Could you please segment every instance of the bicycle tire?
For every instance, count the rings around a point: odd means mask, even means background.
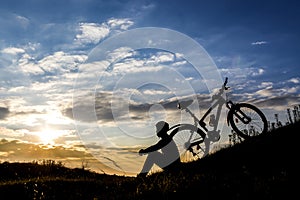
[[[204,142],[205,138],[205,134],[202,130],[195,126],[191,124],[180,124],[173,126],[175,127],[171,134],[174,134],[173,139],[177,146],[178,150],[180,154],[180,161],[184,163],[193,161],[203,157],[208,154],[209,149],[209,145],[208,145]],[[193,152],[189,151],[193,149]]]
[[[253,105],[246,103],[239,103],[234,106],[230,111],[228,115],[229,121],[230,124],[232,128],[238,135],[244,139],[250,138],[250,137],[262,134],[263,133],[267,132],[268,128],[267,120],[265,116],[262,111]],[[240,110],[245,114],[251,119],[249,123],[246,124],[241,121],[236,115],[237,110]]]

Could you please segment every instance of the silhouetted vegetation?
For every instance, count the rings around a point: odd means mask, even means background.
[[[64,167],[62,163],[51,161],[47,161],[27,163],[12,163],[4,162],[0,164],[0,198],[3,199],[155,199],[189,198],[210,199],[222,198],[227,199],[279,199],[281,198],[290,199],[296,194],[295,187],[297,184],[291,181],[299,174],[297,167],[300,123],[296,123],[279,128],[271,132],[251,138],[235,145],[227,148],[222,149],[215,153],[207,156],[199,161],[183,164],[174,171],[156,173],[144,178],[140,178],[100,174],[82,168],[72,169]]]

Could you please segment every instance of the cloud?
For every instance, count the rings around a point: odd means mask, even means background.
[[[76,35],[75,40],[75,44],[82,45],[92,44],[96,44],[98,43],[105,38],[113,31],[124,31],[126,30],[134,24],[134,22],[127,18],[115,19],[117,18],[114,18],[110,19],[106,22],[100,24],[98,23],[80,23],[78,28],[80,33]]]
[[[28,161],[48,159],[59,160],[63,159],[67,160],[68,158],[71,159],[77,159],[92,158],[92,155],[85,151],[80,151],[73,148],[67,148],[60,146],[54,146],[49,148],[47,145],[39,145],[30,143],[26,143],[18,140],[12,140],[2,139],[0,142],[0,152],[6,152],[6,154],[2,154],[1,159],[10,160],[12,161],[17,160],[26,160]]]
[[[242,83],[246,80],[254,78],[252,77],[257,77],[262,75],[266,73],[266,71],[264,68],[260,67],[249,67],[242,66],[238,67],[226,68],[221,68],[219,69],[223,76],[225,77],[229,77],[231,83],[235,83],[235,85],[238,82]]]
[[[70,119],[57,114],[56,110],[65,104],[70,104],[72,101],[72,91],[78,64],[84,62],[87,56],[83,54],[71,54],[60,51],[55,52],[49,55],[36,55],[36,45],[28,44],[23,48],[6,48],[2,50],[3,52],[13,54],[11,55],[22,54],[17,57],[11,58],[12,62],[10,66],[0,67],[1,86],[0,91],[3,98],[0,102],[0,125],[5,127],[11,131],[10,137],[17,137],[23,140],[30,141],[39,141],[33,137],[32,132],[42,128],[47,124],[61,128],[67,124],[70,128],[74,128],[71,123]],[[20,129],[30,131],[26,134]]]
[[[107,23],[111,30],[112,29],[119,29],[124,31],[125,30],[126,30],[134,24],[134,22],[127,18],[120,19],[112,18],[107,21]]]
[[[62,113],[69,118],[74,119],[74,112],[76,112],[75,119],[79,121],[93,123],[97,120],[103,125],[108,124],[115,121],[122,122],[127,122],[128,118],[134,120],[135,122],[144,123],[151,120],[151,114],[156,115],[155,112],[159,113],[163,112],[165,116],[172,115],[175,110],[179,115],[180,113],[177,109],[177,103],[189,99],[195,99],[198,103],[201,108],[207,108],[210,104],[210,96],[206,94],[198,95],[194,96],[180,97],[174,97],[172,94],[171,98],[155,98],[151,100],[151,96],[155,94],[162,97],[169,93],[171,91],[153,90],[148,90],[143,91],[134,91],[137,93],[135,94],[132,93],[126,96],[131,96],[131,99],[126,99],[124,95],[115,94],[112,92],[104,92],[106,91],[99,92],[95,95],[86,96],[76,100],[72,107],[69,107],[62,110]],[[133,98],[136,94],[143,95],[142,100],[137,101]],[[92,101],[91,98],[96,98]]]
[[[133,56],[137,53],[131,48],[127,47],[121,47],[116,49],[115,49],[112,51],[108,53],[107,57],[107,61],[112,62],[114,62],[118,60],[124,58],[122,59]]]
[[[15,15],[15,18],[17,22],[21,25],[21,27],[25,29],[26,28],[27,28],[30,23],[30,20],[27,18],[23,16],[19,15]]]
[[[264,89],[257,90],[255,94],[257,94],[261,96],[262,97],[269,97],[282,96],[293,95],[297,93],[300,89],[300,87],[288,87],[290,86],[279,87],[280,84],[283,84],[281,83],[277,83],[279,84],[273,85],[268,84],[268,87],[262,88]]]
[[[273,111],[284,111],[291,105],[298,105],[300,101],[300,97],[296,95],[284,95],[282,96],[275,96],[264,99],[256,99],[254,102],[257,107],[264,109],[269,109]]]
[[[0,25],[2,30],[0,30],[0,34],[2,39],[4,39],[3,41],[9,40],[10,39],[17,40],[22,39],[22,37],[26,35],[27,31],[29,30],[28,27],[30,26],[30,22],[29,18],[25,17],[26,16],[19,15],[3,9],[4,4],[2,7],[1,5],[0,21]]]
[[[81,34],[77,34],[76,37],[75,42],[83,45],[92,43],[95,44],[97,43],[104,38],[108,36],[110,30],[108,26],[105,24],[87,23],[80,23],[79,27],[80,33]]]
[[[79,86],[82,86],[86,78],[90,78],[90,80],[98,74],[100,74],[97,84],[89,86],[99,90],[90,90],[84,85],[82,92],[79,87],[74,98],[73,107],[64,108],[61,112],[72,119],[75,112],[75,119],[82,122],[87,122],[94,123],[96,121],[102,125],[110,125],[114,122],[128,123],[131,119],[141,124],[154,120],[151,115],[169,116],[170,112],[177,111],[175,100],[169,101],[175,96],[180,99],[188,95],[195,94],[195,89],[203,88],[204,82],[198,81],[197,72],[194,68],[187,67],[181,55],[163,51],[141,50],[132,51],[130,48],[123,47],[108,53],[108,60],[114,60],[119,58],[118,62],[114,63],[106,69],[99,68],[100,64],[96,62],[82,65],[84,72],[79,75],[83,75],[83,79],[79,78]],[[178,64],[172,65],[174,63]]]
[[[255,41],[257,42],[253,42],[250,44],[254,46],[259,45],[265,45],[269,43],[266,41]]]
[[[255,82],[248,83],[244,85],[242,91],[233,95],[236,100],[248,102],[253,103],[262,109],[266,109],[280,111],[284,111],[290,105],[299,104],[300,98],[298,94],[300,87],[293,85],[287,83],[294,83],[295,80],[290,79],[285,81],[277,82],[263,82],[259,83]]]
[[[92,123],[96,121],[94,120],[99,120],[104,123],[113,121],[114,118],[112,113],[111,106],[112,96],[112,92],[100,92],[95,96],[90,94],[89,96],[86,95],[82,97],[78,97],[74,100],[73,105],[72,107],[67,107],[62,110],[62,114],[72,119],[75,117],[75,120],[79,121]]]
[[[11,47],[7,47],[9,48],[3,48],[5,49],[1,50],[1,53],[10,54],[15,55],[25,53],[25,50],[21,48]]]
[[[273,82],[261,82],[261,84],[256,87],[260,88],[272,88],[273,86]]]
[[[22,141],[37,142],[39,141],[39,138],[36,136],[29,133],[29,130],[25,129],[26,128],[20,129],[16,129],[16,130],[9,128],[0,126],[0,137],[3,137],[7,139],[22,139]]]
[[[174,62],[175,60],[175,55],[173,53],[165,52],[157,52],[156,54],[151,56],[147,62],[148,63],[160,64]]]
[[[252,71],[250,73],[251,76],[259,76],[265,73],[265,70],[261,68],[259,68],[253,69],[252,67]]]
[[[300,82],[300,78],[292,78],[287,81],[295,84],[298,84]]]
[[[66,53],[62,51],[57,51],[59,52],[55,52],[51,55],[46,56],[39,60],[36,60],[28,54],[24,54],[22,58],[19,61],[19,65],[24,73],[35,74],[44,74],[48,72],[53,73],[57,76],[59,72],[60,73],[65,72],[63,73],[70,72],[76,70],[78,65],[86,60],[87,56],[82,54],[80,55],[74,55]]]

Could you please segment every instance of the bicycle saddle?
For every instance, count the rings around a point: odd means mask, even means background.
[[[177,104],[178,109],[185,109],[194,102],[192,101],[194,100],[186,100],[188,101],[183,101]]]

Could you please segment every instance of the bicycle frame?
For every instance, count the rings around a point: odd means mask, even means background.
[[[208,132],[208,129],[206,127],[206,123],[204,121],[206,118],[211,112],[213,110],[217,107],[218,107],[217,109],[216,118],[214,119],[213,126],[214,124],[213,129],[214,127],[213,131],[217,131],[218,123],[219,122],[222,108],[227,101],[219,93],[219,97],[215,102],[206,112],[199,121],[199,125],[207,132]]]
[[[198,126],[198,123],[202,129],[207,133],[209,131],[206,126],[207,125],[204,121],[211,112],[217,107],[217,110],[215,119],[213,119],[213,130],[211,131],[217,131],[218,125],[218,123],[220,119],[222,109],[224,105],[225,104],[226,104],[228,109],[231,109],[232,106],[230,106],[227,104],[234,105],[231,101],[227,101],[222,95],[224,93],[224,89],[227,89],[223,87],[222,87],[219,92],[219,93],[213,96],[212,99],[213,105],[211,105],[205,113],[200,120],[186,107],[183,109],[187,112],[194,118],[195,126]],[[181,107],[179,106],[178,106],[179,108]]]

